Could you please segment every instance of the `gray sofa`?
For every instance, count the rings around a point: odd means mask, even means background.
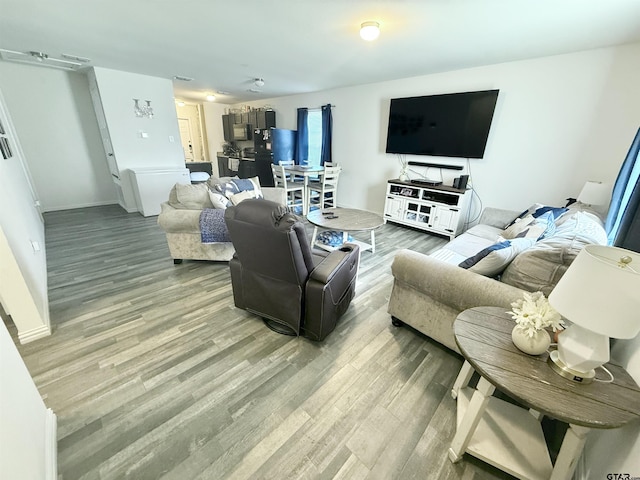
[[[547,296],[583,247],[590,243],[606,244],[606,236],[601,218],[584,204],[575,203],[564,214],[554,221],[548,235],[540,240],[533,239],[528,243],[524,240],[510,243],[520,245],[517,249],[502,253],[504,266],[491,276],[486,276],[473,271],[480,263],[468,269],[457,266],[463,261],[501,240],[507,226],[520,212],[488,208],[484,210],[478,224],[429,256],[408,250],[401,250],[396,254],[392,266],[394,281],[388,307],[394,325],[407,324],[451,349],[458,352],[453,333],[453,323],[459,313],[469,308],[479,306],[497,306],[509,310],[512,302],[522,297],[524,291],[541,291]]]
[[[231,241],[225,242],[202,243],[200,224],[200,214],[204,208],[214,209],[210,196],[209,191],[215,189],[215,185],[228,182],[231,178],[219,178],[211,176],[206,183],[190,184],[177,184],[171,189],[168,201],[161,204],[161,212],[158,218],[158,224],[165,231],[171,256],[175,263],[181,263],[182,259],[220,261],[228,261],[233,257],[234,249]],[[285,205],[286,199],[284,189],[269,187],[261,187],[262,194],[265,199]]]

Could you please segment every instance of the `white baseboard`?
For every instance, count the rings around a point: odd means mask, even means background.
[[[69,205],[65,205],[51,206],[43,207],[43,211],[46,212],[61,211],[73,209],[92,207],[99,206],[114,205],[118,205],[118,202],[113,200],[106,200],[108,201],[103,201],[82,203]]]
[[[51,328],[47,325],[42,325],[42,326],[26,331],[17,333],[21,344],[25,344],[44,337],[51,335]]]
[[[56,480],[58,476],[57,467],[57,418],[54,412],[49,408],[46,413],[45,428],[45,457],[46,475],[45,480]]]

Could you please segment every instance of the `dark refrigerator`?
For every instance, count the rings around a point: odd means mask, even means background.
[[[274,186],[271,164],[276,164],[280,161],[287,160],[294,160],[296,147],[297,131],[293,130],[274,128],[268,129],[254,129],[255,162],[256,170],[261,186]]]

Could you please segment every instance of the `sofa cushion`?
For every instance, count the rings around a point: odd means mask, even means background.
[[[586,212],[578,211],[564,218],[556,226],[556,230],[554,234],[539,241],[533,246],[520,254],[512,261],[502,274],[501,281],[510,285],[529,291],[542,291],[547,297],[583,247],[588,244],[607,244],[606,234],[601,221],[598,217]]]
[[[200,210],[204,208],[212,208],[213,206],[209,198],[208,191],[206,184],[186,184],[176,183],[170,192],[168,203],[174,208],[179,209]]]
[[[494,244],[484,249],[472,257],[468,258],[459,264],[460,267],[468,269],[476,273],[486,276],[495,276],[502,272],[516,256],[536,243],[534,238],[517,238],[510,240],[505,240]]]

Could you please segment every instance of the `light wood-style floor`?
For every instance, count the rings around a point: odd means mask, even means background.
[[[188,261],[174,267],[156,218],[126,213],[116,205],[49,213],[45,214],[52,336],[18,347],[46,403],[58,416],[59,479],[415,479],[490,479],[510,477],[470,457],[453,466],[446,455],[455,427],[455,403],[448,392],[462,363],[460,357],[409,328],[393,328],[386,310],[392,282],[390,266],[395,251],[402,246],[427,253],[446,243],[444,239],[389,224],[376,231],[377,252],[363,252],[356,298],[334,332],[322,343],[279,335],[269,330],[257,317],[234,307],[227,263]]]

